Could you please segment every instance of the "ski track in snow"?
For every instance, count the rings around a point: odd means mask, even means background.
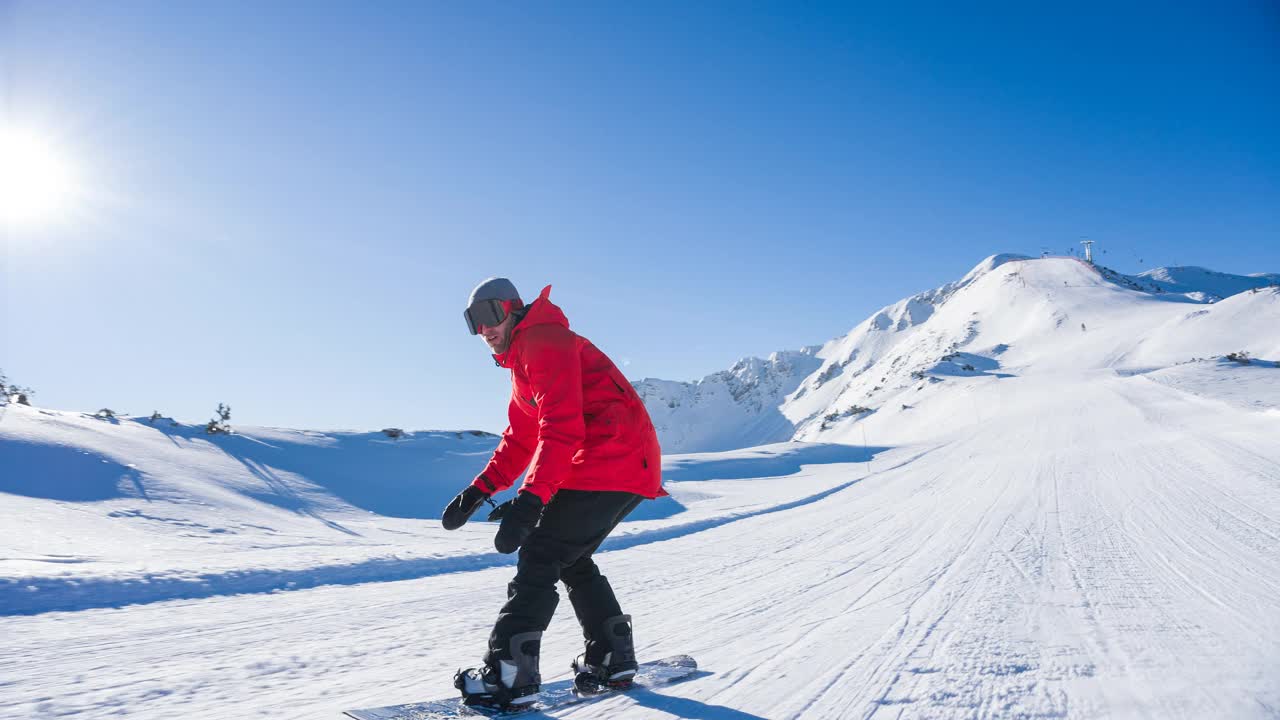
[[[1277,435],[1280,421],[1133,377],[1113,376],[1070,384],[1038,378],[1002,380],[991,402],[1035,411],[984,414],[943,444],[889,451],[864,479],[862,464],[808,465],[805,472],[830,474],[829,490],[783,506],[621,540],[599,559],[634,619],[643,656],[692,653],[707,674],[687,683],[568,708],[562,718],[771,718],[1274,718],[1280,692],[1280,447],[1258,439]],[[2,618],[6,640],[0,655],[0,718],[72,717],[295,718],[335,717],[341,709],[448,696],[452,671],[478,658],[512,568],[483,567],[416,579]],[[563,602],[542,646],[544,678],[564,677],[581,640],[568,605]]]

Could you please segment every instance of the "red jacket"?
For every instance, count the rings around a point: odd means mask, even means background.
[[[624,491],[652,498],[667,494],[661,488],[661,457],[656,433],[643,403],[614,363],[588,340],[570,331],[568,321],[561,309],[550,302],[548,285],[514,328],[507,353],[493,356],[499,365],[511,369],[513,389],[508,412],[510,423],[487,466],[473,484],[488,494],[511,487],[526,469],[530,470],[520,490],[532,492],[546,503],[560,489]],[[486,479],[497,488],[489,488]]]

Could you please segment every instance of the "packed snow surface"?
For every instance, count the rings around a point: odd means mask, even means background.
[[[1280,713],[1280,314],[1277,290],[1253,287],[1208,304],[1174,291],[1152,292],[1073,260],[996,256],[956,283],[888,307],[828,345],[739,366],[718,381],[723,421],[769,444],[666,455],[663,470],[671,498],[644,504],[597,556],[633,619],[642,659],[689,652],[703,671],[686,683],[602,699],[556,715],[576,719],[637,718],[1269,718]],[[347,433],[245,428],[223,437],[165,420],[117,419],[9,405],[0,417],[0,718],[336,718],[341,710],[449,696],[453,671],[477,661],[514,568],[490,545],[494,525],[478,520],[451,534],[434,517],[485,462],[495,438],[466,432]],[[543,678],[564,678],[582,638],[565,601],[543,640]],[[668,386],[666,399],[718,419],[692,395]],[[734,437],[690,426],[689,439],[727,446]]]

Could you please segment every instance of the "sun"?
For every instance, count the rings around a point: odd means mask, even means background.
[[[25,130],[0,127],[0,222],[13,225],[22,225],[54,220],[70,209],[70,200],[74,190],[74,179],[71,168],[57,147],[38,134]]]

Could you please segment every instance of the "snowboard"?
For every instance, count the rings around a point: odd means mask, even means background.
[[[467,706],[458,697],[442,700],[346,711],[345,715],[356,720],[450,720],[481,717],[506,718],[545,712],[627,692],[627,689],[607,690],[596,694],[580,695],[575,692],[572,678],[542,685],[537,701],[520,707],[506,710],[475,708]],[[697,662],[689,655],[678,655],[640,664],[632,687],[649,688],[674,683],[692,676],[697,670]]]

